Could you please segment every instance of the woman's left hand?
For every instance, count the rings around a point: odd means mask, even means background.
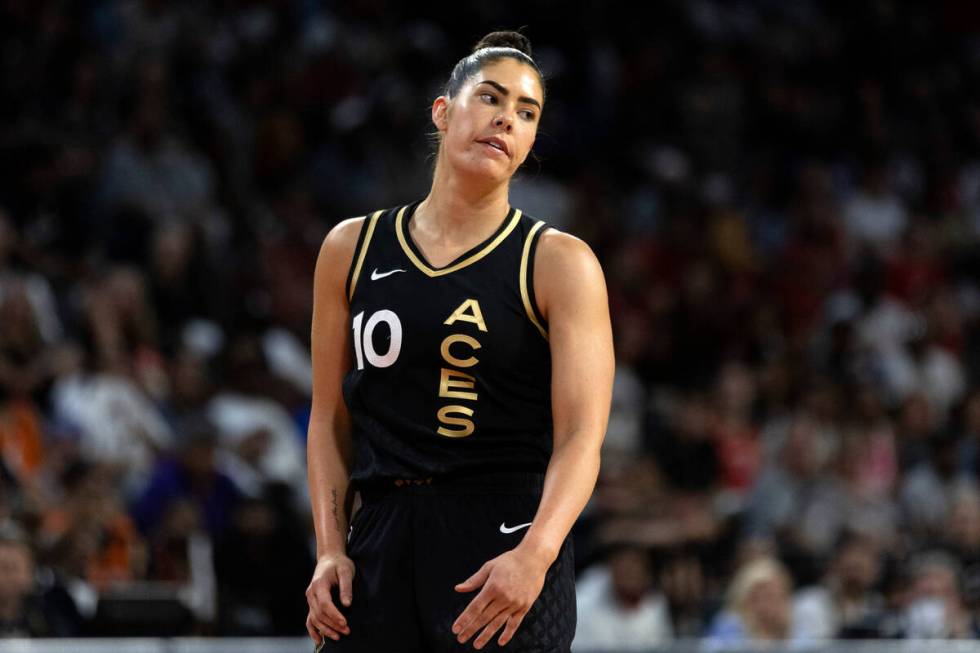
[[[541,591],[549,565],[518,547],[488,561],[469,579],[455,586],[456,591],[462,593],[474,591],[482,586],[481,590],[471,601],[452,626],[452,631],[460,643],[464,643],[479,630],[483,629],[474,642],[474,647],[479,650],[505,625],[504,631],[497,643],[502,646],[509,642]]]

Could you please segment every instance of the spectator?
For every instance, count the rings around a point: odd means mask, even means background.
[[[845,224],[848,232],[858,245],[864,244],[871,245],[879,254],[888,254],[897,246],[907,224],[907,210],[901,199],[888,187],[885,168],[881,161],[871,161],[865,169],[859,187],[844,207]]]
[[[199,216],[209,208],[213,187],[213,173],[209,164],[172,131],[170,105],[169,71],[165,61],[158,60],[145,63],[138,72],[138,81],[126,99],[125,116],[127,130],[108,148],[103,171],[102,199],[109,211],[120,208],[136,209],[155,223],[171,220],[187,220]]]
[[[696,393],[691,393],[679,398],[668,412],[666,428],[656,435],[652,448],[658,465],[665,478],[674,489],[679,491],[709,493],[714,491],[719,484],[720,463],[716,446],[712,441],[710,431],[712,416],[711,409],[706,398]]]
[[[90,534],[88,541],[94,542],[94,547],[81,571],[82,577],[98,592],[114,585],[144,579],[146,572],[146,547],[131,518],[122,505],[115,475],[112,469],[104,465],[94,465],[78,460],[66,469],[60,480],[66,494],[42,515],[38,531],[39,540],[50,545],[66,537],[79,537],[81,532]]]
[[[800,554],[809,557],[826,555],[832,545],[836,530],[840,526],[839,503],[839,488],[825,472],[827,464],[826,454],[821,451],[821,444],[815,421],[803,412],[792,417],[784,438],[771,465],[767,467],[748,498],[746,506],[746,525],[749,536],[767,539],[777,537]]]
[[[142,533],[151,537],[163,524],[166,516],[172,512],[169,522],[183,524],[186,513],[194,513],[195,527],[199,519],[201,528],[215,540],[221,537],[228,526],[234,508],[241,496],[241,492],[229,477],[219,471],[216,460],[217,444],[212,424],[199,422],[187,433],[177,456],[159,461],[146,489],[132,507],[132,512]]]
[[[793,622],[801,639],[817,640],[858,637],[879,637],[878,627],[883,616],[883,599],[875,590],[880,574],[880,548],[871,538],[855,534],[845,534],[836,547],[826,575],[819,585],[800,590],[794,598]]]
[[[980,490],[973,484],[961,484],[956,487],[951,496],[947,522],[942,540],[945,548],[957,558],[962,566],[961,588],[968,608],[975,611],[980,605]]]
[[[138,495],[145,483],[148,474],[155,464],[157,455],[169,449],[173,442],[173,435],[162,415],[135,384],[123,376],[77,368],[69,374],[62,376],[54,385],[52,399],[55,413],[61,421],[77,426],[81,435],[79,449],[85,460],[114,466],[123,479],[123,492],[127,498]],[[107,414],[114,417],[110,420],[106,419]]]
[[[762,450],[758,429],[750,416],[755,394],[755,379],[751,370],[739,363],[727,363],[721,370],[717,378],[716,397],[717,413],[713,427],[715,444],[721,467],[721,479],[723,487],[740,497],[752,488],[762,467]]]
[[[229,344],[227,373],[229,381],[228,386],[218,391],[208,403],[207,416],[214,424],[223,450],[229,454],[225,458],[228,471],[240,488],[254,496],[260,493],[262,485],[268,481],[282,482],[292,487],[298,502],[304,505],[307,493],[302,438],[289,414],[279,402],[268,397],[279,384],[268,371],[259,339],[247,334],[243,334]]]
[[[862,477],[868,450],[868,440],[860,437],[844,439],[835,464],[835,481],[839,494],[839,502],[838,507],[840,518],[835,536],[845,530],[850,530],[869,536],[886,546],[893,546],[897,540],[901,518],[898,505],[891,494],[884,494],[869,486]]]
[[[672,632],[676,638],[692,639],[700,636],[705,630],[707,617],[712,611],[713,606],[706,572],[700,559],[696,555],[681,551],[663,556],[660,573],[660,586],[668,605]]]
[[[617,365],[615,374],[608,429],[602,445],[603,464],[607,469],[624,466],[643,451],[643,417],[646,404],[645,390],[635,367],[638,350],[643,344],[621,332],[625,338],[617,339]]]
[[[790,577],[781,563],[772,558],[762,557],[749,562],[736,572],[728,589],[725,608],[715,617],[706,634],[706,648],[711,651],[734,650],[750,647],[788,641],[795,635],[791,606],[791,584]]]
[[[980,478],[980,389],[976,389],[965,399],[961,412],[961,417],[957,425],[959,429],[959,450],[957,456],[960,470],[966,477]]]
[[[954,639],[975,639],[980,637],[980,625],[963,600],[961,581],[961,567],[953,557],[940,551],[928,551],[911,560],[912,584],[910,601],[906,610],[906,637],[917,639],[933,638]]]
[[[67,636],[84,636],[98,633],[92,631],[93,621],[98,610],[99,592],[88,579],[90,570],[94,567],[99,556],[101,534],[99,529],[86,523],[78,523],[56,540],[47,544],[45,552],[44,595],[47,611],[60,633]]]
[[[972,479],[965,479],[958,474],[957,461],[958,442],[950,435],[940,435],[933,438],[930,442],[931,451],[929,459],[917,465],[908,472],[901,488],[901,499],[906,523],[912,535],[926,541],[937,541],[948,519],[950,507],[950,499],[957,485],[963,483],[972,483]]]
[[[156,226],[153,230],[149,245],[149,268],[147,276],[147,292],[158,320],[160,345],[168,351],[176,351],[180,346],[184,325],[192,319],[199,318],[220,307],[224,297],[214,295],[214,283],[201,283],[201,278],[221,279],[220,273],[208,259],[209,253],[204,238],[202,227],[181,222],[169,222]],[[218,315],[224,316],[224,309],[213,311]]]
[[[668,607],[663,595],[656,589],[649,551],[629,546],[616,546],[607,552],[603,562],[587,570],[577,582],[577,627],[572,649],[584,651],[609,650],[649,650],[670,641],[673,637]]]
[[[31,301],[27,280],[10,275],[5,277],[0,270],[0,454],[8,470],[24,484],[32,483],[44,460],[44,444],[42,436],[42,414],[38,406],[51,382],[54,374],[54,357],[45,340],[35,308]],[[35,279],[35,290],[48,289],[42,280]],[[4,228],[0,222],[0,232]]]
[[[34,578],[34,557],[27,537],[16,525],[9,521],[0,524],[0,637],[47,637],[55,634],[49,624],[42,606],[38,600]]]
[[[149,536],[150,548],[149,579],[179,588],[179,599],[193,613],[199,624],[210,626],[216,617],[216,588],[213,540],[206,530],[206,523],[199,506],[187,498],[175,498],[167,504],[162,515]]]
[[[928,401],[923,395],[919,394],[910,397],[900,405],[896,425],[896,438],[899,449],[899,462],[901,470],[905,472],[922,463],[927,463],[933,453],[929,442],[938,434],[938,422],[936,415]]]

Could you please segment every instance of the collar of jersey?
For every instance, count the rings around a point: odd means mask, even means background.
[[[395,221],[395,231],[399,242],[405,254],[418,269],[430,277],[445,275],[458,270],[478,261],[487,255],[503,241],[513,230],[517,225],[522,214],[521,210],[511,207],[510,211],[495,232],[487,239],[445,266],[438,268],[434,268],[426,263],[421,252],[406,230],[404,220],[406,210],[410,209],[409,216],[413,214],[415,209],[420,202],[402,207],[398,212]]]

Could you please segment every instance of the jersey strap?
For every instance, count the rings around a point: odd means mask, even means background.
[[[527,316],[544,338],[548,340],[548,335],[543,317],[538,310],[533,285],[533,262],[540,233],[547,227],[543,221],[538,221],[528,232],[525,238],[522,252],[519,275],[519,284],[521,296]]]
[[[363,224],[359,235],[358,242],[355,248],[355,254],[349,274],[347,282],[347,295],[349,303],[352,300],[356,285],[370,242],[375,230],[377,222],[384,210],[379,210],[372,214],[370,218],[366,218]]]

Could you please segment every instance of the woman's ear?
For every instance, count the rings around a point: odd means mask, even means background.
[[[440,132],[445,132],[448,127],[449,100],[443,94],[435,99],[432,108],[432,122]]]

